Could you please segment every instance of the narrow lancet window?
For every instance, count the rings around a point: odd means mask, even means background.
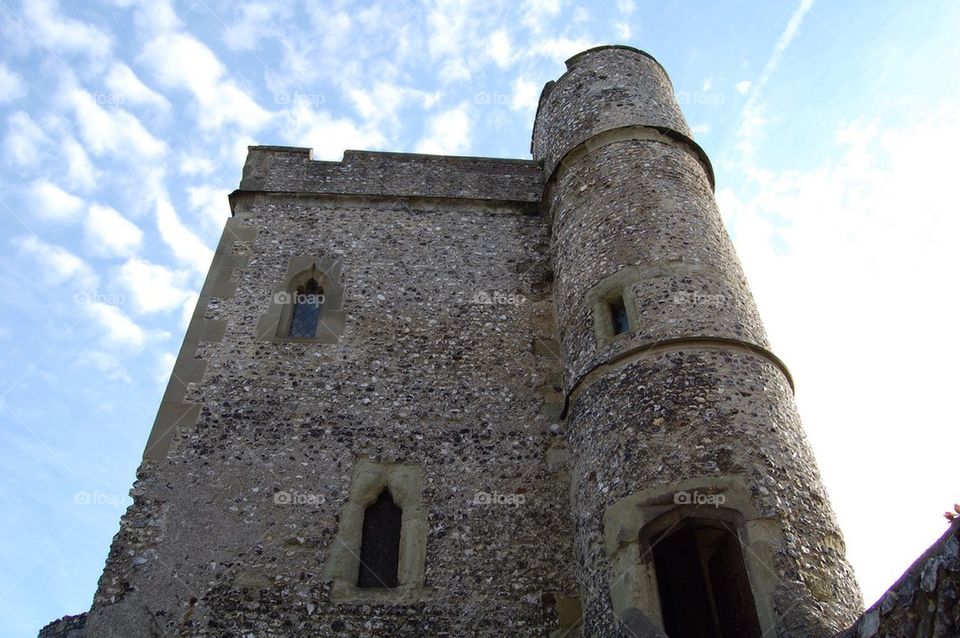
[[[395,504],[389,490],[384,490],[375,502],[367,508],[364,516],[360,554],[360,566],[357,586],[363,588],[392,588],[398,585],[399,550],[401,533],[402,509]]]
[[[761,634],[755,605],[738,537],[735,530],[722,523],[715,525],[686,525],[682,523],[671,531],[651,541],[665,631],[670,638],[760,638]]]
[[[289,337],[315,337],[324,299],[323,290],[314,279],[310,279],[304,286],[298,288],[291,301],[293,305],[289,333]]]
[[[630,324],[623,296],[618,295],[608,302],[608,307],[614,336],[630,331]]]

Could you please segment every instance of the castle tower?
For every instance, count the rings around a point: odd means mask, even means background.
[[[849,625],[861,605],[841,539],[797,416],[788,369],[773,355],[714,201],[711,164],[691,138],[665,73],[650,56],[629,47],[601,47],[571,58],[565,75],[545,88],[533,129],[533,160],[346,151],[340,162],[314,161],[309,148],[250,146],[239,188],[153,426],[138,475],[88,615],[51,624],[42,637],[58,638],[86,623],[86,636],[544,637],[644,635],[809,638],[829,636]]]
[[[844,546],[797,415],[789,371],[771,351],[748,286],[717,209],[710,161],[691,137],[663,68],[649,55],[630,47],[599,47],[569,59],[566,73],[543,88],[531,147],[545,174],[544,205],[551,230],[557,316],[564,363],[568,439],[572,458],[571,506],[575,520],[574,542],[587,636],[614,636],[611,618],[666,628],[671,636],[715,635],[708,627],[722,630],[724,636],[827,636],[848,626],[861,607],[859,591],[844,556]]]

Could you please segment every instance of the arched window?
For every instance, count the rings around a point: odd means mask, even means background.
[[[736,527],[733,523],[721,520],[686,518],[650,540],[665,631],[670,638],[760,638],[761,634],[757,613]]]
[[[357,586],[361,588],[392,588],[398,585],[399,552],[401,535],[402,509],[395,504],[389,490],[384,489],[376,501],[367,508],[364,515],[360,553],[360,565]]]
[[[311,278],[292,295],[291,301],[293,305],[288,333],[289,337],[312,337],[316,335],[324,299],[324,291],[315,279]]]

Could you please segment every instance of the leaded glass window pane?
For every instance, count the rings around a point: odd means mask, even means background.
[[[324,298],[322,289],[315,280],[311,279],[306,285],[298,289],[292,300],[294,304],[292,314],[289,333],[290,337],[314,337],[316,333]]]

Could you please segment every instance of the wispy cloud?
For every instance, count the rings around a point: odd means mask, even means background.
[[[12,102],[18,100],[26,94],[26,88],[22,78],[16,73],[12,71],[5,65],[0,62],[0,104]]]
[[[161,34],[145,46],[141,58],[152,71],[160,84],[167,88],[188,90],[195,100],[195,118],[202,129],[217,130],[228,124],[233,125],[243,130],[257,130],[271,120],[272,114],[263,108],[228,75],[226,69],[211,49],[190,34],[179,32]]]
[[[61,221],[70,221],[77,220],[85,204],[83,199],[67,192],[54,183],[44,179],[32,181],[28,190],[28,196],[32,204],[33,212],[42,219]]]
[[[429,120],[426,136],[417,144],[416,151],[422,153],[447,154],[456,154],[464,152],[470,143],[471,123],[467,104],[463,103],[458,106],[435,115]]]
[[[140,228],[128,220],[113,208],[98,204],[92,204],[89,208],[84,225],[86,239],[91,251],[97,254],[109,256],[128,256],[133,254],[141,247],[143,240],[143,233]]]
[[[97,96],[81,88],[75,87],[66,91],[63,97],[65,103],[71,107],[82,137],[87,147],[96,155],[108,154],[127,157],[132,151],[141,157],[152,157],[165,153],[167,149],[166,143],[151,134],[136,116],[121,108],[107,108],[98,103]]]
[[[67,17],[60,12],[58,3],[51,0],[31,0],[23,4],[23,16],[30,30],[29,34],[37,46],[47,47],[65,54],[83,54],[96,58],[103,58],[111,52],[112,40],[109,35],[94,26],[79,20]]]
[[[155,212],[157,228],[162,239],[177,259],[190,266],[198,273],[206,273],[211,263],[213,253],[196,234],[191,231],[181,220],[173,206],[166,198],[162,197],[156,201]]]

